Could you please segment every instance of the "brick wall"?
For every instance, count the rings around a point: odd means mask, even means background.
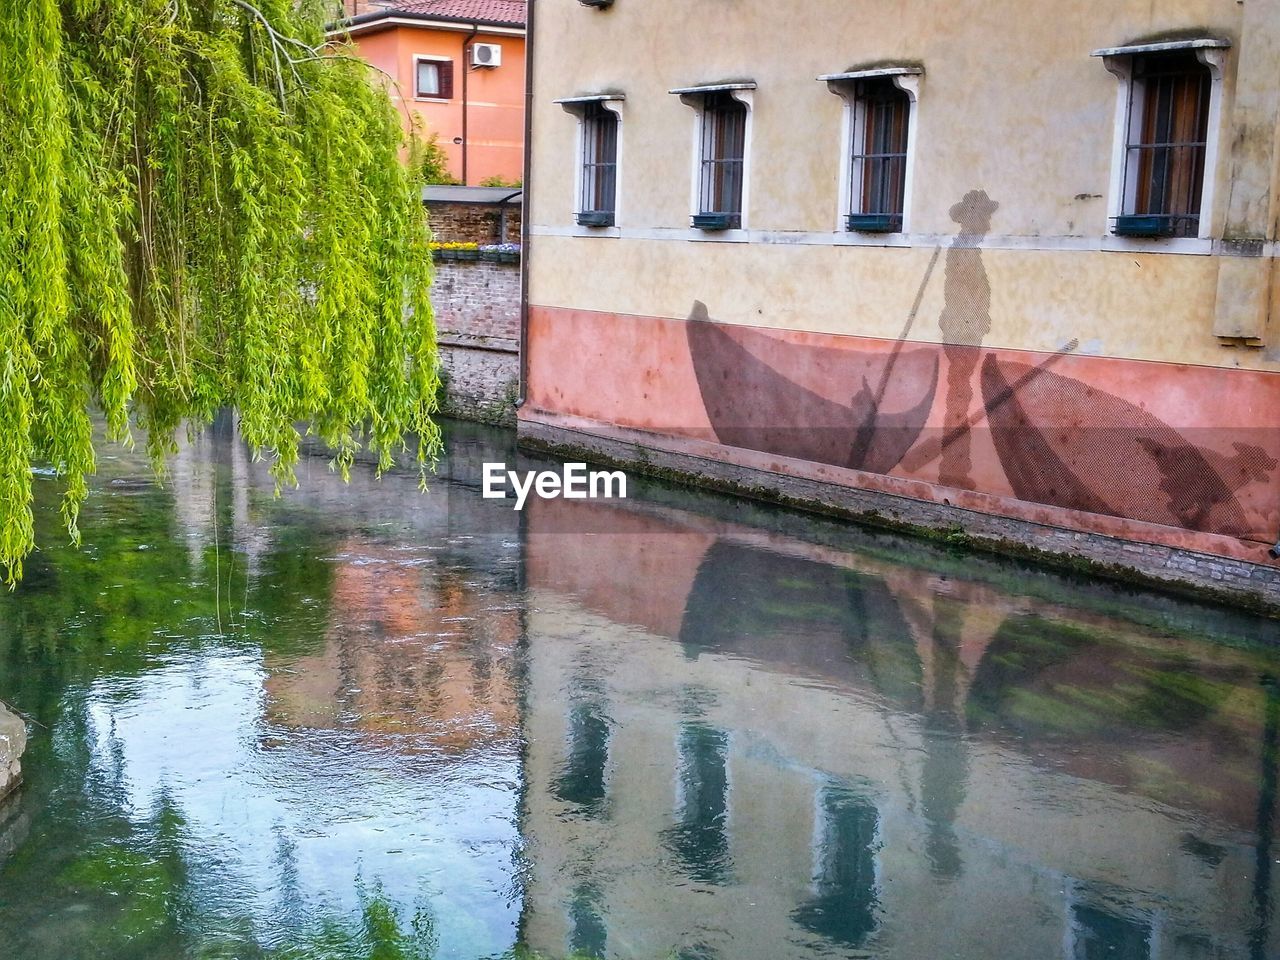
[[[511,349],[516,349],[519,340],[520,265],[479,260],[475,261],[436,261],[432,297],[438,331],[441,335],[457,336],[485,341],[500,340],[508,341]]]
[[[451,415],[490,422],[514,423],[514,400],[518,389],[520,265],[480,261],[436,261],[432,297],[439,339],[441,362],[446,380],[443,411]]]
[[[437,241],[471,242],[484,244],[520,242],[521,208],[518,201],[506,205],[506,224],[505,235],[502,231],[502,209],[496,204],[488,204],[430,201],[427,205],[430,226]]]
[[[519,357],[518,352],[486,349],[442,341],[440,345],[440,358],[445,384],[442,412],[450,416],[481,422],[512,425],[515,421],[515,402],[519,380]]]

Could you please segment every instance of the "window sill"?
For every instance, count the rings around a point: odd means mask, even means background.
[[[582,226],[576,224],[567,229],[567,235],[577,238],[598,239],[620,239],[622,235],[621,229],[616,226],[603,226],[599,227],[589,226]]]
[[[707,232],[721,232],[741,229],[741,214],[709,213],[695,213],[691,217],[691,228]]]
[[[1214,253],[1214,240],[1210,238],[1166,236],[1134,236],[1120,235],[1112,233],[1101,238],[1100,249],[1106,251],[1133,253],[1159,253],[1193,255],[1210,255]]]
[[[749,229],[704,231],[686,227],[640,227],[582,228],[571,222],[560,224],[546,224],[530,227],[534,236],[595,237],[607,236],[636,241],[646,241],[754,243],[767,246],[894,249],[919,248],[930,250],[940,247],[945,250],[955,244],[956,234],[909,233],[878,234],[849,232],[840,226],[825,232]],[[1131,238],[1108,235],[987,235],[980,249],[1054,252],[1133,253],[1147,255],[1228,255],[1219,250],[1224,241],[1207,238]],[[1273,244],[1264,244],[1264,256],[1273,256]]]
[[[901,215],[887,214],[851,214],[846,215],[845,226],[847,231],[859,233],[890,234],[901,233],[903,224]]]
[[[412,97],[415,102],[434,103],[449,103],[453,102],[453,98],[432,97],[416,96]]]
[[[1180,238],[1176,231],[1177,226],[1173,218],[1157,215],[1129,214],[1112,217],[1112,235],[1119,237],[1149,239],[1165,239]],[[1185,236],[1180,239],[1195,239]]]

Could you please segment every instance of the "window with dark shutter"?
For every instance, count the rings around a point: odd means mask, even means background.
[[[449,99],[453,98],[453,62],[446,60],[433,60],[419,59],[416,65],[415,96],[422,98]]]
[[[1123,215],[1132,219],[1117,226],[1143,226],[1146,233],[1193,238],[1198,235],[1204,182],[1211,78],[1209,70],[1191,52],[1135,57],[1130,97],[1129,137],[1126,147],[1126,193]]]

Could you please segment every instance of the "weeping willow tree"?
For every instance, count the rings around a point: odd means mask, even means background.
[[[407,144],[383,79],[354,57],[324,45],[323,26],[334,5],[314,0],[0,0],[0,556],[10,581],[20,577],[22,560],[33,547],[32,471],[53,470],[66,483],[61,509],[71,536],[95,464],[92,411],[100,410],[110,441],[131,442],[132,423],[160,468],[182,425],[207,423],[221,407],[236,408],[244,437],[281,483],[292,483],[303,430],[329,444],[344,472],[358,449],[368,447],[385,470],[402,452],[428,464],[440,441],[431,420],[437,383],[427,227],[413,164],[402,163]]]

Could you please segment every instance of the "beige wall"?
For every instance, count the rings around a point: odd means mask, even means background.
[[[811,0],[788,6],[765,0],[620,0],[605,14],[584,8],[574,0],[538,0],[534,85],[531,299],[534,304],[653,316],[686,317],[694,299],[704,300],[716,321],[897,338],[934,246],[946,245],[957,230],[947,212],[969,189],[983,189],[1000,204],[983,250],[992,288],[990,345],[1051,351],[1076,336],[1083,350],[1108,356],[1280,370],[1280,318],[1272,319],[1267,350],[1215,337],[1215,323],[1266,310],[1266,288],[1275,283],[1276,134],[1280,97],[1280,0],[1120,0],[1102,3],[998,0],[872,2],[868,0]],[[1231,39],[1224,72],[1212,235],[1268,240],[1262,261],[1221,257],[1209,242],[1122,241],[1109,236],[1108,201],[1118,82],[1090,52],[1172,30]],[[814,77],[884,60],[922,62],[909,242],[916,250],[857,245],[836,232],[843,102]],[[692,242],[688,231],[694,111],[666,92],[673,87],[740,79],[755,80],[746,242]],[[575,120],[551,100],[604,91],[625,92],[617,236],[585,236],[574,225]],[[911,339],[937,341],[942,266],[933,278]]]

